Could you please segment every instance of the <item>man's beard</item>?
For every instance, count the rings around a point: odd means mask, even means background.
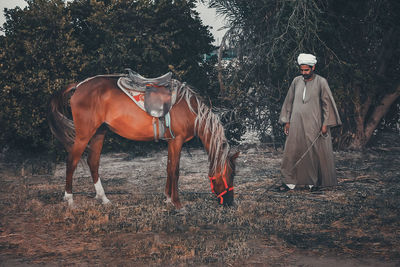
[[[313,72],[310,72],[310,74],[304,74],[302,75],[305,80],[307,80],[311,78],[313,74]]]

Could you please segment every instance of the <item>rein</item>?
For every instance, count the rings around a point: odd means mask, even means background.
[[[215,176],[209,176],[211,188],[212,192],[215,193],[220,200],[220,204],[223,204],[223,195],[224,195],[230,191],[231,191],[235,188],[233,187],[229,187],[226,180],[225,175],[226,177],[227,166],[227,162],[225,165],[224,171],[222,175],[222,179],[224,183],[225,187],[225,191],[224,191],[218,195],[215,191],[214,188],[213,181],[217,179],[217,177]]]
[[[320,136],[322,136],[322,132],[319,132],[319,133],[316,138],[315,138],[311,144],[303,154],[300,158],[294,165],[290,170],[291,171],[297,166],[310,150],[314,145]]]

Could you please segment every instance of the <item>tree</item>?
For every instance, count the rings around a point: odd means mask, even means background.
[[[2,130],[0,136],[1,143],[11,146],[40,149],[40,147],[47,144],[51,137],[47,127],[46,116],[48,99],[51,93],[76,79],[78,73],[82,68],[84,64],[82,60],[82,48],[73,35],[73,29],[70,23],[71,18],[65,9],[63,1],[59,0],[48,1],[44,0],[30,0],[27,7],[23,10],[19,8],[6,10],[5,35],[2,39],[2,45],[0,49],[0,104],[3,108],[0,112],[0,118]]]
[[[217,8],[217,12],[225,16],[230,27],[228,39],[230,44],[238,50],[238,57],[229,68],[224,70],[226,92],[224,96],[234,101],[233,105],[246,120],[249,126],[255,128],[263,138],[266,132],[273,137],[283,140],[281,126],[277,123],[281,105],[292,78],[298,74],[297,66],[295,62],[297,55],[301,52],[309,52],[317,55],[318,59],[317,69],[323,76],[327,77],[339,107],[345,125],[336,132],[335,141],[339,146],[360,149],[365,147],[384,116],[399,96],[399,63],[400,53],[398,43],[400,34],[398,21],[400,12],[399,3],[391,0],[349,1],[318,0],[292,1],[277,0],[273,1],[209,0],[210,6]]]
[[[350,148],[359,149],[366,146],[384,117],[400,96],[400,49],[399,45],[400,39],[400,26],[398,22],[400,18],[400,5],[398,1],[383,0],[379,1],[367,1],[363,3],[348,1],[332,1],[329,6],[330,14],[328,18],[329,24],[334,25],[336,29],[328,28],[323,37],[330,46],[334,47],[338,58],[343,59],[334,65],[327,66],[327,73],[333,75],[333,80],[339,91],[341,113],[348,116],[343,116],[344,124],[341,130],[342,142]],[[331,68],[339,68],[341,72],[335,71]],[[399,112],[398,106],[392,107]]]
[[[95,1],[79,0],[68,5],[74,20],[75,35],[84,46],[84,50],[89,56],[90,62],[84,72],[93,73],[113,73],[120,72],[129,67],[146,76],[157,76],[171,70],[181,78],[197,86],[206,87],[207,83],[203,82],[208,80],[201,65],[202,55],[210,52],[213,48],[211,44],[213,39],[207,27],[202,24],[198,13],[194,11],[195,5],[193,0],[185,0],[133,1],[125,0]]]

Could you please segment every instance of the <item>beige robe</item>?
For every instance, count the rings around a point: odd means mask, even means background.
[[[299,76],[294,79],[290,87],[281,110],[280,119],[280,123],[285,123],[290,122],[289,134],[286,139],[281,169],[283,176],[283,181],[285,184],[325,186],[335,186],[337,182],[331,135],[329,128],[340,125],[341,121],[333,97],[326,79],[318,75],[314,74],[314,79],[310,81],[305,82],[302,76]],[[319,134],[321,130],[322,125],[328,126],[328,132],[326,136],[320,136],[302,160],[294,167],[296,163],[308,149]],[[306,86],[305,98],[303,99],[304,87]]]

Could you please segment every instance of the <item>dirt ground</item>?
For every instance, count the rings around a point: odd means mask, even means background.
[[[400,266],[400,149],[396,147],[375,147],[363,152],[335,152],[339,185],[332,189],[314,192],[304,189],[284,193],[272,192],[271,187],[279,183],[282,152],[259,144],[245,144],[236,148],[242,151],[237,163],[237,175],[235,179],[235,204],[231,207],[220,207],[211,192],[207,176],[208,165],[206,152],[201,149],[184,149],[181,160],[180,193],[186,212],[178,212],[169,204],[164,203],[163,189],[165,184],[167,151],[163,149],[139,157],[124,153],[113,153],[102,156],[100,170],[103,185],[112,205],[104,206],[94,199],[95,193],[88,168],[82,165],[78,167],[74,180],[74,197],[77,208],[71,209],[62,201],[64,184],[65,165],[37,164],[26,160],[22,168],[2,158],[0,167],[0,266],[210,266]]]

